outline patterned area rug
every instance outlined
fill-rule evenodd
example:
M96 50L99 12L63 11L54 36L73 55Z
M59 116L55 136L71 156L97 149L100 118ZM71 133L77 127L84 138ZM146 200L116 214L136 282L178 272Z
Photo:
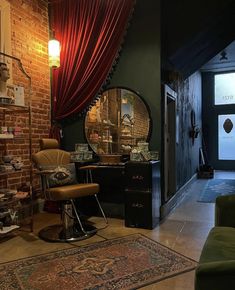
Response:
M198 263L140 234L135 234L129 236L100 242L83 247L79 247L63 250L6 263L0 265L0 289L9 289L51 290L55 289L74 290L122 289L135 289L194 269Z
M215 202L217 196L223 195L234 194L235 194L235 180L231 179L213 179L208 181L198 201L200 202L213 203Z

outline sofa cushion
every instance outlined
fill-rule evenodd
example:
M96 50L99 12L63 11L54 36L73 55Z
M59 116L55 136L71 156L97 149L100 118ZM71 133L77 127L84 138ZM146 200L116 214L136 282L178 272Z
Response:
M231 194L229 195L223 195L219 196L216 198L215 211L215 225L218 226L235 227L235 194Z
M215 262L222 261L235 260L235 228L229 227L215 227L211 229L211 230L204 245L200 258L199 263Z
M210 231L206 241L203 248L198 265L195 272L195 290L234 290L235 288L235 228L229 227L214 227Z
M58 187L53 187L48 190L47 190L46 194L48 199L53 200L67 200L74 199L80 197L90 196L98 193L99 191L99 185L95 183L84 183L80 184L69 185Z

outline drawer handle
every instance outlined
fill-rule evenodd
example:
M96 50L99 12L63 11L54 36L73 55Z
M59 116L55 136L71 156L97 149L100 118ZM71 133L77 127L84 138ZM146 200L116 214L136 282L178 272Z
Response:
M136 175L132 176L132 179L135 180L142 180L145 178L143 176L139 175Z
M132 207L138 208L142 208L145 206L143 204L137 203L132 203Z

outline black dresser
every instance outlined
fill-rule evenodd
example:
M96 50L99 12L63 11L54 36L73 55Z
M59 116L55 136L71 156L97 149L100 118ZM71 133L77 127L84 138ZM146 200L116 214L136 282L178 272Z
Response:
M100 184L100 192L98 193L98 197L104 211L107 217L111 217L124 219L125 213L124 215L125 191L125 164L123 163L119 165L98 165L96 169L92 170L93 182ZM89 197L79 198L79 207L80 211L85 215L90 216L100 216L100 211L97 206L97 204L93 196ZM83 182L84 178L83 171L78 171L79 181Z
M160 218L160 205L161 200L160 183L160 161L136 162L130 161L125 164L125 226L129 227L133 227L151 229L155 228L159 222Z

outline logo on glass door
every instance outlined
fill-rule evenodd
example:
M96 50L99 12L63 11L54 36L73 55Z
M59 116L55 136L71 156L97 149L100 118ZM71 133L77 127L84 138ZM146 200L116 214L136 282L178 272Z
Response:
M225 131L225 132L229 134L233 128L233 124L231 120L232 119L227 118L224 122L223 127Z
M218 118L218 159L221 160L235 160L235 152L234 148L235 140L235 131L234 129L235 117L234 113L229 115L219 115Z

